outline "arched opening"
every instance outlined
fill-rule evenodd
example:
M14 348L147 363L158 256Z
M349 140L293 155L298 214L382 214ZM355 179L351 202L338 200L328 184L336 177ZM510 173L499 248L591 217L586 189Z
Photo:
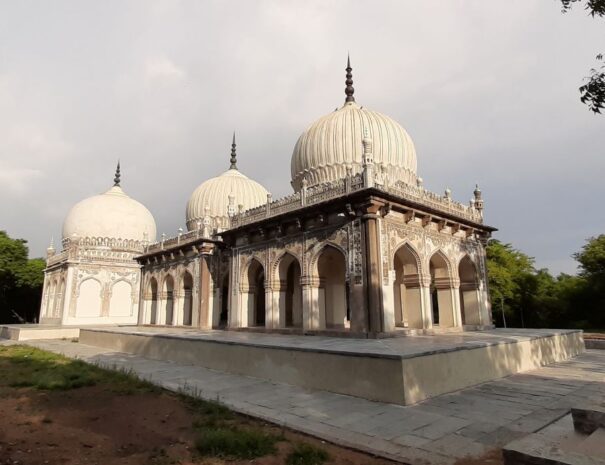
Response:
M56 291L56 287L57 285L56 280L53 280L50 285L49 288L47 308L47 315L53 318L57 317L55 309L56 295L55 297Z
M265 326L265 273L262 264L257 260L253 258L246 272L247 286L247 299L248 321L248 326Z
M132 313L132 287L130 283L120 280L113 284L111 290L111 296L109 304L109 315L112 317L129 317Z
M101 316L101 308L102 304L101 291L102 290L101 283L95 279L90 279L90 278L83 281L80 285L79 294L77 303L76 316L87 318L85 317L95 318Z
M192 298L193 278L190 273L186 271L182 278L182 294L183 298L182 311L182 321L183 325L190 326L192 325L192 305L193 303Z
M460 262L459 266L460 288L460 296L462 323L469 325L481 325L481 320L479 298L479 282L477 270L475 265L467 254Z
M165 316L165 325L172 325L174 316L174 280L170 274L165 278L163 291L165 298L165 306L164 310Z
M156 279L152 277L149 282L150 303L149 314L149 324L158 324L157 318L158 308L158 284Z
M219 328L225 328L228 326L229 310L228 312L229 300L229 274L227 273L223 278L221 289L221 306L219 320L218 324Z
M420 274L417 255L409 245L405 244L399 248L395 254L394 259L395 280L393 284L395 319L396 326L403 327L416 328L420 329L424 327L422 315L421 299Z
M317 263L317 268L319 280L319 317L320 328L335 329L344 329L350 327L350 319L347 306L346 289L346 262L344 254L333 246L327 246L322 251Z
M451 271L448 262L441 252L437 252L430 258L431 294L431 306L433 313L433 324L443 328L455 326L454 305L452 290L452 286Z
M58 317L62 317L64 311L65 299L66 287L66 283L65 278L61 278L60 285L60 293L59 306L59 310L57 315Z
M301 274L301 269L298 260L291 253L286 253L280 260L277 268L279 287L279 321L280 327L302 327L302 288L300 284Z

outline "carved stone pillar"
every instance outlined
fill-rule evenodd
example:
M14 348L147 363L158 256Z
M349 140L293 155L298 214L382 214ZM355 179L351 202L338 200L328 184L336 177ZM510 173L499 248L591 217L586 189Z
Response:
M384 312L382 302L382 285L380 273L380 241L378 223L380 209L384 204L375 200L370 200L363 206L362 225L364 248L364 267L366 290L368 331L372 333L379 333L384 332Z
M204 329L208 329L212 326L209 320L211 284L211 280L209 263L210 257L210 247L204 246L202 248L199 263L200 268L199 271L199 304L198 306L199 310L198 327Z
M308 276L301 276L301 283L303 299L303 330L314 330L319 328L319 304L318 291L319 279Z
M265 283L265 328L271 329L275 329L279 327L279 290L275 291L274 283L270 280L266 278Z

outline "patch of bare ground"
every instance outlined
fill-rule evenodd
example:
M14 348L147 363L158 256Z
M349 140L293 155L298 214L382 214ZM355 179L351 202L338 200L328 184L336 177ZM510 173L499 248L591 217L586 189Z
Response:
M273 451L259 458L235 459L201 456L196 445L204 431L199 425L213 423L223 410L214 407L200 406L199 402L166 391L150 389L119 390L109 381L104 381L102 376L96 380L94 385L74 388L50 390L27 386L11 386L6 380L10 378L6 370L17 367L5 359L0 364L0 465L54 465L107 464L134 465L204 464L208 465L239 464L279 465L292 463L304 465L319 463L339 465L386 465L392 462L326 443L315 438L287 430L241 415L228 412L225 424L231 428L260 432L276 438ZM292 462L291 454L302 442L328 452L327 460L319 462ZM35 376L42 375L45 369L38 367ZM26 362L20 361L19 365L23 370ZM24 379L21 373L18 385Z

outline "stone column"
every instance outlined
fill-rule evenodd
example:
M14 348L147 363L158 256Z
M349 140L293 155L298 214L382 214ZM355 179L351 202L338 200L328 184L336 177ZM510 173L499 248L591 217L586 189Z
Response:
M433 324L432 303L430 286L431 282L431 278L430 275L421 275L419 278L419 283L420 285L419 290L421 298L421 316L423 324L424 329L433 329Z
M482 325L493 325L491 298L489 291L489 286L487 270L487 261L485 248L489 239L489 236L479 238L480 246L478 249L478 254L480 269L480 278L481 282L479 287L481 291L482 297L480 300L481 304L480 310L482 318Z
M302 276L301 281L303 300L303 330L313 330L318 329L319 323L319 312L318 289L318 279L307 276Z
M209 254L210 250L206 248L203 248L200 255L199 292L199 302L198 309L199 314L198 321L198 327L204 329L208 329L212 326L209 322L209 313L210 309L209 305L210 301L211 283L210 268L208 262L210 258Z
M275 329L279 327L279 290L274 291L274 284L271 279L266 279L264 293L265 291L265 328L271 329ZM276 294L277 296L277 303L276 300Z
M380 241L378 225L379 214L378 213L383 204L374 200L370 200L363 206L362 225L364 248L364 267L366 290L368 331L372 333L380 333L385 331L384 322L384 311L382 303L382 286L380 272Z

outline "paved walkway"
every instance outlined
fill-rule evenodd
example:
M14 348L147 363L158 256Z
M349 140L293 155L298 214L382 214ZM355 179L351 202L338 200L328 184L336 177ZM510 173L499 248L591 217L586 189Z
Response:
M169 390L184 390L207 399L218 400L234 410L313 435L331 442L410 464L452 464L458 458L466 456L479 457L494 447L500 447L514 439L535 431L565 415L571 406L605 403L605 351L592 350L574 359L434 398L414 406L404 406L374 402L358 398L321 391L312 391L294 386L269 382L264 380L219 372L199 367L146 359L141 357L61 340L47 341L28 341L27 344L108 367L130 370ZM13 341L0 341L0 344L13 344Z

